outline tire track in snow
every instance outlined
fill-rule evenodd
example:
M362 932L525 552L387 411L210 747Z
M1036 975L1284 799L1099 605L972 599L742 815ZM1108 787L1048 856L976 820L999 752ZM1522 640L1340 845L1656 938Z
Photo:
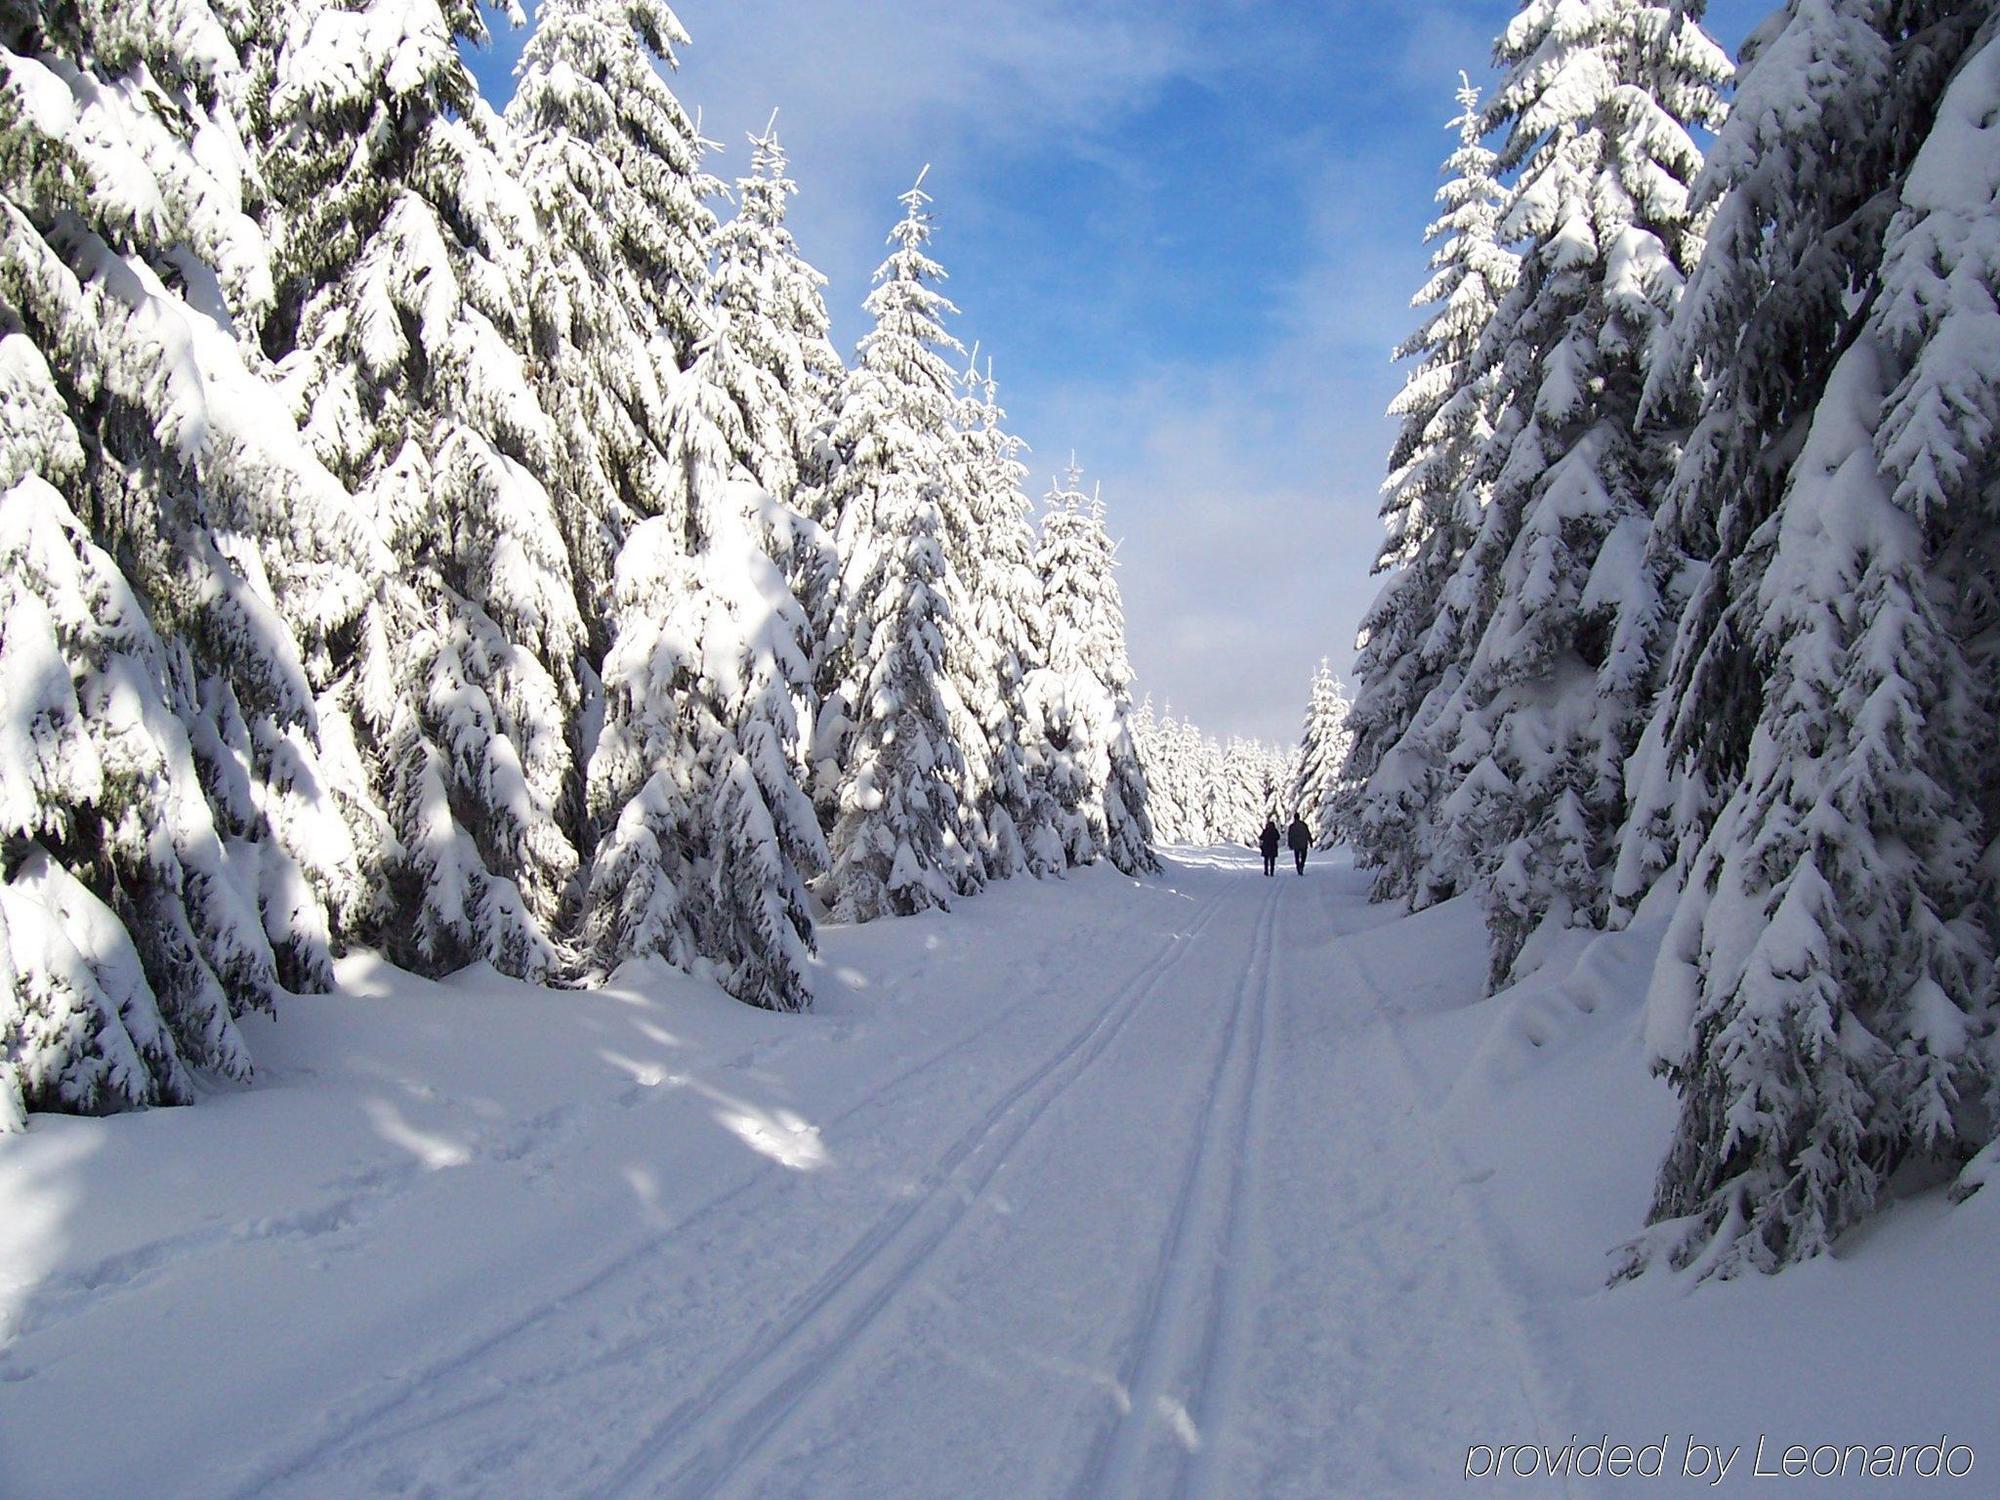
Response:
M645 1269L665 1246L758 1191L772 1192L788 1183L790 1174L774 1163L760 1163L738 1182L708 1198L669 1225L642 1236L598 1264L588 1274L526 1304L520 1312L493 1325L399 1381L394 1391L371 1399L344 1416L329 1412L329 1426L305 1447L239 1471L243 1476L221 1492L224 1500L254 1500L369 1439L376 1444L391 1442L500 1404L520 1392L559 1378L532 1379L435 1411L385 1434L378 1427L503 1349L634 1272ZM897 1090L971 1048L1046 995L1031 992L882 1082L824 1121L822 1135L891 1100ZM1176 963L1221 908L1222 897L1213 897L1186 928L1172 933L1136 976L1115 989L1106 1005L1079 1035L1085 1037L1141 983ZM621 1091L615 1102L620 1111L653 1092L652 1086L636 1085ZM1044 1063L1008 1096L1022 1092L1045 1075L1052 1064ZM577 1368L598 1368L632 1351L627 1347ZM1061 949L1065 953L1094 940L1087 931ZM941 1168L933 1166L925 1187L935 1193Z
M1231 1286L1243 1278L1247 1235L1244 1204L1262 1076L1276 926L1285 887L1277 885L1263 903L1250 957L1237 986L1231 1016L1212 1071L1161 1255L1148 1292L1141 1336L1119 1379L1126 1396L1122 1412L1100 1435L1071 1494L1078 1500L1160 1493L1146 1487L1146 1464L1164 1434L1174 1438L1172 1457L1181 1465L1176 1492L1187 1492L1190 1464L1211 1442L1194 1412L1216 1415L1226 1398L1214 1380L1217 1358L1242 1307ZM1229 1095L1226 1149L1218 1145L1216 1119L1223 1095ZM1198 1307L1203 1315L1199 1327L1189 1325Z
M629 1494L651 1477L646 1494L708 1495L754 1457L853 1352L861 1338L961 1224L1026 1134L1093 1065L1187 955L1227 902L1219 893L1178 941L1117 989L1110 1003L1052 1056L1009 1090L932 1166L922 1194L884 1217L798 1300L765 1338L705 1381L703 1391L684 1400L655 1425L607 1479L592 1484L593 1494ZM886 1262L886 1274L869 1274Z

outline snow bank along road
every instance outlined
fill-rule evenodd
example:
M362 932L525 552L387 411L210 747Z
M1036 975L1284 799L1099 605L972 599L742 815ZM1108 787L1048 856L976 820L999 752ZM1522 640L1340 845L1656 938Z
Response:
M1433 1075L1452 1066L1505 1102L1506 1035L1560 1044L1558 1006L1533 996L1471 1049L1433 1031L1439 1017L1476 999L1482 957L1475 913L1390 921L1345 867L1263 879L1252 856L1184 855L1156 882L1090 871L1062 884L1002 886L952 914L827 933L822 1011L793 1019L752 1012L677 974L639 967L602 994L550 995L482 974L435 986L356 960L339 996L299 1001L252 1037L265 1072L257 1089L115 1121L42 1120L0 1150L0 1494L122 1496L1331 1497L1462 1494L1468 1444L1564 1439L1608 1411L1650 1442L1660 1406L1581 1399L1578 1371L1606 1329L1564 1330L1518 1236L1493 1217ZM1689 1322L1679 1293L1598 1295L1607 1228L1584 1225L1585 1254L1558 1294ZM1718 1341L1736 1338L1742 1303L1718 1310Z

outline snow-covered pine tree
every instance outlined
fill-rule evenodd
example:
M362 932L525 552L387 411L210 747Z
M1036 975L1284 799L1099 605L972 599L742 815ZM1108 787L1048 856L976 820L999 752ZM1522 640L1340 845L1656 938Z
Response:
M596 837L585 889L583 925L589 960L606 972L627 958L655 957L693 971L708 957L732 958L737 949L705 950L704 938L715 926L703 916L718 885L713 759L730 754L730 738L713 678L740 670L743 636L725 612L714 612L715 590L733 580L714 577L709 549L720 538L728 556L740 525L727 513L723 489L751 447L748 424L729 386L745 387L738 354L720 318L711 319L688 371L669 370L659 442L666 479L663 510L635 524L618 550L611 604L611 648L603 672L603 717L587 768L587 807ZM742 996L777 1009L801 1009L809 1000L800 966L794 987L781 983L777 994ZM787 933L780 931L777 968L783 973Z
M1233 736L1218 754L1208 807L1212 841L1254 845L1265 819L1278 811L1266 796L1263 748L1252 740Z
M613 557L635 524L673 508L676 477L665 456L666 390L671 376L706 326L707 240L716 223L705 202L717 186L701 167L701 141L660 70L688 40L666 0L545 0L523 52L517 88L505 118L519 145L519 176L542 232L525 257L536 392L552 425L554 464L549 476L591 639L590 660L599 669L609 646Z
M588 766L587 797L590 816L597 829L584 902L584 942L588 961L605 972L627 959L652 957L691 970L699 956L690 913L701 834L699 747L682 712L697 659L701 604L694 566L676 517L657 515L635 525L618 554L611 604L616 627L603 673L603 719ZM690 705L686 720L699 719Z
M1189 844L1204 846L1219 842L1208 817L1209 790L1217 759L1217 750L1189 718L1183 717L1176 727L1176 760L1179 768L1182 839Z
M943 655L947 690L944 701L953 713L948 729L960 752L959 804L970 856L960 881L962 891L975 891L988 879L1015 874L1027 864L1012 813L1002 800L1000 782L1009 768L1005 742L994 743L987 726L1009 717L1000 682L1000 643L987 635L978 597L985 568L986 472L970 431L981 420L962 391L958 393L945 453L947 467L937 491L941 540L945 556L945 599L949 612Z
M1503 302L1473 358L1478 371L1497 370L1502 406L1488 450L1501 458L1468 559L1504 558L1479 586L1495 602L1464 662L1463 679L1424 732L1446 750L1447 780L1459 783L1435 804L1436 851L1418 886L1432 894L1476 884L1486 905L1492 942L1490 982L1504 983L1535 930L1598 921L1604 916L1610 841L1623 815L1622 762L1638 735L1652 664L1646 649L1661 603L1642 558L1654 494L1664 479L1672 445L1640 427L1641 396L1652 352L1702 242L1687 188L1701 162L1690 128L1721 123L1729 61L1697 25L1700 6L1615 0L1593 5L1527 0L1496 49L1509 69L1487 111L1488 125L1509 128L1499 163L1517 168L1500 234L1527 242L1519 283Z
M1455 576L1479 528L1482 494L1470 481L1490 436L1499 386L1495 367L1475 368L1472 357L1503 299L1517 284L1520 260L1497 240L1504 192L1497 179L1497 155L1484 144L1479 91L1461 74L1456 148L1444 163L1447 180L1436 196L1444 211L1426 230L1433 273L1412 303L1432 310L1394 357L1417 361L1389 413L1401 420L1382 494L1386 534L1374 568L1386 581L1362 621L1349 763L1341 775L1366 790L1357 799L1354 835L1360 864L1377 868L1375 898L1408 897L1422 859L1433 790L1442 770L1437 753L1413 727L1427 694L1453 689L1466 628L1480 602Z
M1267 815L1288 821L1305 778L1300 751L1237 736L1221 746L1188 720L1170 714L1152 721L1149 701L1134 716L1134 733L1148 787L1149 807L1157 839L1199 846L1217 844L1253 845Z
M1037 753L1059 805L1075 813L1066 838L1071 864L1089 863L1102 854L1124 873L1133 874L1157 870L1144 771L1130 733L1132 671L1125 647L1122 603L1114 574L1115 550L1105 529L1102 502L1082 496L1075 462L1049 495L1037 557L1046 627L1045 667L1035 675L1029 696L1038 739Z
M1092 670L1100 687L1101 741L1105 762L1102 775L1106 855L1117 869L1128 875L1157 872L1160 867L1152 847L1154 839L1144 772L1131 736L1131 685L1134 676L1127 649L1122 595L1116 580L1116 548L1106 528L1106 511L1100 496L1094 494L1087 515L1087 534L1094 562L1095 629L1092 634Z
M251 1061L233 1021L243 1010L267 1007L278 987L274 960L256 915L239 888L201 787L187 730L176 714L173 659L118 569L46 480L30 473L0 497L0 671L8 685L0 779L6 849L0 892L0 1131L21 1128L24 1110L46 1108L88 1113L191 1099L194 1068L247 1077Z
M605 969L629 957L653 956L699 971L705 967L736 998L771 1009L804 1010L813 996L806 964L814 941L804 877L825 867L828 855L810 802L796 781L790 750L797 736L795 689L809 672L805 618L774 558L785 554L797 516L747 479L708 469L697 483L704 527L691 548L675 516L652 517L636 527L620 553L615 592L619 626L604 677L605 721L590 767L590 806L606 826L590 870L584 925L592 959ZM710 459L727 459L727 446L717 441Z
M1297 781L1299 758L1297 746L1285 745L1260 745L1264 760L1265 805L1279 813L1281 823L1288 823L1294 805L1291 800Z
M1153 722L1150 731L1139 736L1139 744L1151 794L1156 838L1163 843L1184 844L1192 842L1185 785L1188 768L1183 757L1181 726L1169 703Z
M270 103L273 148L265 165L282 234L277 295L265 342L281 354L308 441L375 517L399 565L342 639L334 669L386 815L390 909L376 934L397 960L435 973L483 958L510 975L549 980L569 965L559 934L578 861L573 835L580 811L570 733L581 703L579 664L587 641L571 558L545 479L555 468L554 443L529 370L528 260L539 237L532 208L513 175L505 126L479 99L456 45L485 35L471 0L380 0L350 9L315 0L290 7Z
M1174 844L1191 843L1180 729L1170 704L1158 717L1153 713L1150 696L1142 702L1134 723L1134 735L1147 779L1155 836L1159 842Z
M802 518L760 488L739 482L722 496L735 521L707 547L709 616L702 633L708 687L725 733L715 739L708 759L713 867L710 901L698 932L723 986L739 998L775 1008L805 1008L813 996L804 961L814 950L812 914L805 879L828 867L830 856L811 801L798 778L795 751L800 739L797 709L802 687L812 680L807 618L777 560L797 553Z
M1206 845L1243 843L1247 836L1239 829L1241 809L1231 816L1226 805L1234 799L1228 795L1225 777L1226 756L1222 745L1205 735L1190 722L1185 722L1188 761L1195 768L1191 788L1193 796L1191 815L1201 829L1199 842ZM1224 817L1233 817L1228 827L1224 825Z
M280 993L328 983L329 920L349 926L368 897L325 763L321 719L298 636L316 653L386 558L342 488L305 453L250 335L272 295L267 243L244 207L253 175L235 110L248 89L228 21L200 0L165 5L12 12L0 20L7 82L0 89L0 555L6 600L0 630L0 720L5 958L0 963L0 1128L25 1107L97 1110L190 1098L193 1069L245 1076L251 1067L233 1019Z
M1181 820L1183 841L1198 846L1216 842L1208 817L1209 788L1213 775L1216 750L1191 721L1184 717L1177 723L1175 758L1178 764L1181 789Z
M808 532L784 504L748 483L746 469L789 495L796 488L784 388L745 346L747 290L735 280L710 286L708 251L725 240L705 202L717 186L701 167L702 141L658 69L687 38L666 4L560 0L544 8L508 118L524 136L523 170L544 234L534 254L537 357L565 459L556 472L594 635L605 643L601 727L585 749L591 857L581 919L590 964L602 973L628 957L654 956L711 973L738 999L775 1009L805 1008L812 923L803 880L826 860L819 829L788 768L797 738L796 700L808 677L801 616L786 578ZM731 277L746 272L739 253L722 257Z
M963 471L971 537L965 578L972 634L988 665L987 696L974 709L984 731L986 763L980 821L990 843L985 856L993 874L1002 879L1027 870L1039 876L1060 872L1064 861L1055 831L1056 809L1033 788L1022 730L1028 719L1026 684L1041 662L1042 604L1031 503L1022 490L1021 440L1005 431L989 359L985 374L968 367L960 419Z
M1170 707L1157 723L1150 751L1141 743L1157 838L1164 842L1199 846L1210 842L1202 809L1205 791L1204 742L1191 724L1175 715Z
M1159 721L1149 692L1136 706L1131 721L1132 738L1142 766L1147 776L1149 788L1153 790L1152 811L1156 837L1164 840L1167 836L1161 832L1162 818L1161 800L1155 778L1160 737Z
M883 533L873 546L876 564L861 575L876 600L856 695L860 718L832 840L834 911L844 920L862 921L947 905L968 863L959 793L964 776L961 749L951 736L942 627L950 616L942 585L946 569L935 504L912 486L882 506Z
M1351 815L1352 794L1345 775L1350 762L1352 705L1326 660L1322 660L1313 677L1298 753L1298 764L1287 800L1313 831L1315 847L1326 850L1341 840Z
M828 336L830 323L824 300L825 277L804 260L786 223L789 199L797 192L777 133L775 113L763 133L750 138L752 173L736 181L737 213L719 225L713 241L714 300L750 364L768 376L778 395L767 420L753 436L760 442L749 468L766 490L780 501L803 510L811 503L805 496L822 482L820 449L845 370Z
M1046 806L1052 809L1067 866L1093 863L1104 847L1102 785L1092 775L1100 757L1094 708L1096 682L1086 675L1093 616L1090 545L1085 536L1087 521L1073 466L1068 484L1058 481L1046 496L1035 560L1042 603L1041 664L1030 674L1026 686L1031 776Z
M1960 1162L1992 1138L1993 790L1995 597L2000 359L1995 359L2000 217L2000 17L1976 3L1800 3L1763 28L1748 55L1742 95L1704 191L1718 200L1716 243L1675 330L1689 364L1718 371L1675 484L1680 542L1713 527L1715 558L1680 633L1671 692L1640 773L1682 792L1653 798L1629 871L1688 869L1648 993L1648 1035L1658 1064L1681 1094L1681 1116L1656 1186L1653 1229L1630 1246L1628 1272L1660 1257L1708 1276L1774 1269L1817 1254L1876 1206L1889 1176L1911 1161Z
M1086 667L1096 686L1100 764L1091 769L1104 807L1104 854L1123 874L1153 874L1161 866L1152 849L1152 818L1144 768L1132 740L1132 658L1125 653L1124 598L1118 589L1118 549L1106 529L1103 497L1093 493L1083 519L1092 613Z
M1653 715L1627 774L1634 802L1621 835L1613 891L1613 920L1624 921L1664 873L1677 887L1729 790L1740 780L1761 701L1761 676L1749 669L1748 606L1764 564L1745 555L1779 502L1796 448L1839 352L1854 335L1850 312L1877 272L1893 196L1882 190L1908 167L1945 80L1942 64L1923 47L1896 45L1902 28L1916 36L1923 26L1853 1L1834 5L1787 6L1746 42L1738 99L1696 186L1695 211L1712 217L1704 252L1650 381L1649 399L1664 404L1700 399L1700 411L1652 528L1648 561L1686 597Z
M946 657L954 601L963 591L951 568L944 535L953 457L956 374L943 354L963 351L940 321L955 310L933 285L944 273L924 250L932 230L920 178L900 199L906 212L889 237L896 248L878 270L866 307L875 320L843 385L831 433L833 455L824 513L835 518L841 573L831 630L822 647L820 725L815 737L815 787L823 819L832 821L829 902L843 920L862 921L944 905L954 893L976 887L984 873L960 797L968 770L955 727L974 721L955 692Z
M762 134L752 137L751 174L736 181L738 212L718 226L713 240L714 302L735 347L758 377L753 390L736 393L753 450L742 455L750 471L774 498L813 524L793 524L794 543L785 564L793 593L806 610L815 642L825 635L837 602L838 556L829 519L823 513L828 429L845 370L828 336L830 324L824 300L825 277L804 260L786 223L789 200L796 192L777 133L775 112ZM818 706L808 681L798 706L808 728L817 716ZM804 736L795 750L803 775L810 775L809 746Z

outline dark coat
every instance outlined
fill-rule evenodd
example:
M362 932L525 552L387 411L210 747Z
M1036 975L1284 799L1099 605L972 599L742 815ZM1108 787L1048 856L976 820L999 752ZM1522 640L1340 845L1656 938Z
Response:
M1288 847L1295 852L1305 852L1309 850L1311 841L1310 832L1303 820L1295 817L1289 826L1287 837Z
M1261 834L1259 842L1262 854L1267 858L1274 858L1280 846L1280 836L1275 824L1267 824Z

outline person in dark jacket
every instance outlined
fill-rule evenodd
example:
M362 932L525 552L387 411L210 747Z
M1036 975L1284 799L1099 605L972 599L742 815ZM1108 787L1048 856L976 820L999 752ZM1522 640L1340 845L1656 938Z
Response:
M1287 843L1295 858L1297 873L1302 876L1305 869L1307 855L1311 841L1310 832L1302 817L1295 813L1287 831Z
M1264 872L1267 877L1274 876L1277 856L1280 845L1280 833L1274 815L1267 817L1267 822L1260 836L1259 843L1265 866Z

